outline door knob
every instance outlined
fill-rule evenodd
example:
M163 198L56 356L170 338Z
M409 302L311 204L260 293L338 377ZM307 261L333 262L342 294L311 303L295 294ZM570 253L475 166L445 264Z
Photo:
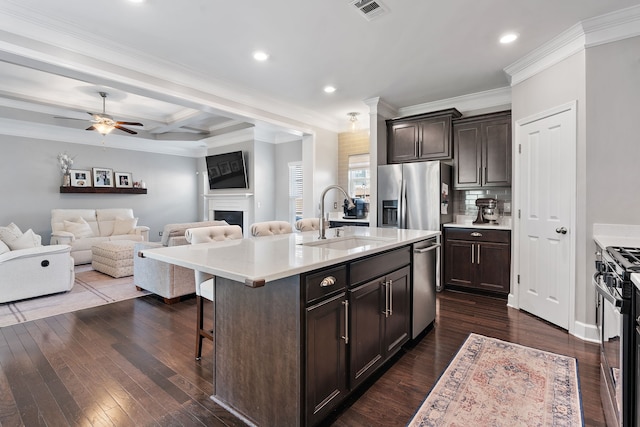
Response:
M556 228L556 233L561 234L565 234L567 233L567 229L564 227L559 227L561 228Z

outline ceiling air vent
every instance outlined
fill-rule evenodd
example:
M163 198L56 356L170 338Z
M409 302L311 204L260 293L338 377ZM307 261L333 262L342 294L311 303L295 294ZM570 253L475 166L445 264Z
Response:
M364 18L370 21L387 12L386 7L378 0L350 0L349 3L357 8Z

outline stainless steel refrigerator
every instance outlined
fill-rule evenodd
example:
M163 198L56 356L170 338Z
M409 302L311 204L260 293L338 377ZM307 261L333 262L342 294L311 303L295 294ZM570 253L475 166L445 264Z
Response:
M453 221L452 207L450 202L451 166L437 161L432 161L378 166L377 207L379 227L387 227L441 231L442 224ZM435 292L441 289L441 257L440 238L423 245L414 245L413 261L414 266L412 274L413 282L412 337L414 338L435 320Z

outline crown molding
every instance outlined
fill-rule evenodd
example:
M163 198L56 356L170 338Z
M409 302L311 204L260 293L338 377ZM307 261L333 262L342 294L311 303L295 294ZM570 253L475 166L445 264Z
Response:
M636 5L631 7L616 11L597 17L586 20L582 22L584 30L586 34L586 48L616 41L632 37L640 36L640 5Z
M384 101L379 97L374 97L363 100L363 101L369 108L369 114L382 116L384 118L390 118L395 117L398 113L398 109L390 104Z
M398 117L402 117L442 110L449 108L455 108L462 113L472 111L492 108L511 104L511 87L503 87L489 90L436 101L402 108L398 109Z
M538 48L514 63L504 68L505 73L510 77L511 87L562 61L586 48L616 41L640 35L640 5L638 5L582 21L563 32L544 45Z

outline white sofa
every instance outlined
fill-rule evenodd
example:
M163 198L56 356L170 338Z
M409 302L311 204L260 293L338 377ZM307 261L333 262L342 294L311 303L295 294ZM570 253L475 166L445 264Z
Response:
M52 231L50 245L65 244L71 246L71 253L76 265L91 263L92 259L92 246L101 242L117 240L148 241L149 227L137 225L137 218L134 217L132 209L124 208L113 208L109 209L53 209L51 213L51 223ZM85 221L88 226L84 225Z
M195 294L195 279L193 270L148 258L142 258L138 256L138 252L144 249L167 247L189 244L185 236L186 229L194 228L227 225L227 221L202 221L202 222L167 224L164 228L161 242L141 242L136 244L134 248L134 283L138 288L147 290L162 297L167 304L179 301L181 296Z
M0 254L0 303L4 303L29 298L67 291L73 287L74 281L74 263L70 253L70 247L66 245L52 245L50 246L40 246L32 248L15 250Z

